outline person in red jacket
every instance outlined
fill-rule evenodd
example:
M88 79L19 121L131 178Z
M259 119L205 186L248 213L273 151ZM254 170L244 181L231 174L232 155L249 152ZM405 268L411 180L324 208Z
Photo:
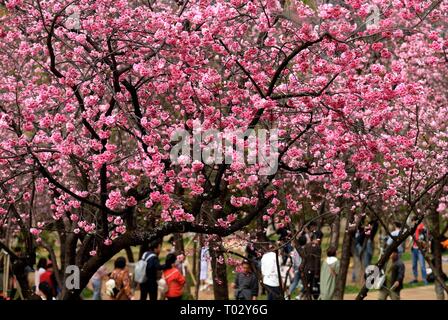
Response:
M47 294L45 294L47 299L50 300L57 295L55 279L54 278L53 265L51 261L48 261L47 263L45 272L40 275L39 283L39 291L40 289L40 285L43 284L44 288L48 289L47 290Z
M166 263L167 269L163 271L163 277L164 277L168 287L168 292L167 290L166 295L167 300L180 300L182 299L185 281L185 277L179 271L175 264L177 259L175 254L168 254L166 258Z

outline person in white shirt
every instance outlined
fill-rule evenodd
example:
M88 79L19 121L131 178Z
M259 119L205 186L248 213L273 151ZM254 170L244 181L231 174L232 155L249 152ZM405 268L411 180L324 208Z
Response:
M394 241L393 236L394 238L399 236L400 232L401 232L402 226L400 222L394 222L394 226L395 228L390 234L393 237L390 237L389 235L387 238L386 242L387 246L388 246L392 245ZM400 244L398 247L398 254L401 258L402 253L403 255L404 249L403 244Z
M210 267L210 262L209 264L210 259L209 246L205 246L201 248L200 263L200 281L201 285L200 287L200 291L204 291L210 288L210 282L211 272L209 271Z
M40 258L37 264L37 266L35 272L35 292L36 294L40 294L39 288L40 280L40 276L44 273L46 272L47 260L46 258Z
M263 278L263 283L267 291L268 297L267 295L268 300L281 300L283 295L281 291L277 266L277 257L276 253L272 251L268 251L262 256L261 263L261 271ZM269 249L272 250L273 246L271 245Z

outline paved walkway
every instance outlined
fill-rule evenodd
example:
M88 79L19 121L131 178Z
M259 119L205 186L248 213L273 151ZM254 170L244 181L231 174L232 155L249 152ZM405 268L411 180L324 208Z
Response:
M435 300L436 298L435 289L433 284L431 285L423 286L411 288L403 289L401 292L401 300ZM408 283L413 280L412 267L412 262L408 260L404 261L405 269L405 277L404 282ZM374 300L378 299L378 291L371 291L366 298L366 300ZM445 272L446 273L448 269L448 262L445 256L442 261L442 265ZM355 294L345 294L344 299L349 300L355 299L357 293ZM348 280L348 285L355 285L351 282L352 268L350 268L347 276ZM421 282L421 272L420 265L418 269L419 275L419 279ZM357 285L359 286L359 282Z
M427 286L418 287L414 288L404 289L401 292L401 300L435 300L436 298L435 292L434 285L429 285ZM371 291L365 299L366 300L378 300L378 291ZM346 294L344 297L345 300L354 300L358 294Z

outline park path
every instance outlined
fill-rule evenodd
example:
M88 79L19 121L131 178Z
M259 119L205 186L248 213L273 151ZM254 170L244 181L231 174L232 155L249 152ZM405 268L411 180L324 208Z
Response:
M434 284L429 285L410 288L403 289L401 292L401 300L435 300L436 298ZM404 283L408 283L414 279L412 271L412 261L408 260L403 262L405 266L405 276ZM374 300L378 299L378 291L371 291L366 298L366 300ZM352 294L345 294L344 297L345 300L353 300L357 297L357 292ZM442 267L445 273L447 272L448 268L448 261L446 258L442 260ZM350 268L347 278L348 278L348 285L355 285L351 280L352 268ZM421 282L421 272L420 265L418 269L419 275L419 279Z
M434 285L429 285L427 286L417 287L413 288L403 289L401 292L401 300L435 300L436 298ZM371 291L365 299L366 300L378 300L378 291ZM345 294L344 299L347 300L355 300L357 294Z
M401 300L435 300L436 298L435 289L433 284L429 285L410 288L401 290ZM404 282L408 283L413 280L412 267L412 262L408 260L404 261L405 267L405 278ZM199 300L208 300L214 298L212 289L210 288L209 290L201 291L199 293ZM366 300L378 300L378 291L371 291L365 299ZM350 294L345 294L344 297L345 300L353 300L357 297L357 293L352 293ZM357 285L351 281L352 267L351 266L348 273L347 280L347 285ZM448 269L448 261L445 259L443 259L443 268L446 273ZM233 289L232 290L229 285L229 292L231 297L233 297ZM419 266L419 280L421 280L421 272Z
M412 288L404 289L401 292L401 300L435 300L436 298L434 285L427 285L429 286L424 286ZM199 300L209 300L209 299L213 300L213 292L208 290L200 292L199 296ZM378 300L378 291L371 291L365 299L366 300ZM353 294L344 294L344 300L355 300L357 293Z

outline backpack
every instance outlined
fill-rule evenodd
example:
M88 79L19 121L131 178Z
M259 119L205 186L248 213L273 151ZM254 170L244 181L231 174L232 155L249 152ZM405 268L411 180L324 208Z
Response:
M115 298L118 292L118 289L117 289L115 280L111 278L105 283L106 289L106 294L112 298Z
M158 289L160 293L162 301L164 299L169 289L167 281L168 278L175 274L175 273L179 271L176 268L175 270L166 276L162 273L162 277L157 281L158 283Z
M106 283L106 293L114 300L127 300L129 299L126 293L123 283L123 277L121 277L122 273L117 273L113 272L110 276L110 278Z
M427 240L427 232L426 228L422 228L421 232L420 230L419 236L417 240L422 242L426 242Z
M162 295L165 295L168 291L168 285L165 277L162 275L161 279L160 279L157 281L158 285L158 290L160 291Z
M147 252L143 254L142 259L137 262L135 266L134 274L134 278L135 282L139 283L143 283L147 280L146 273L146 272L147 263L151 257L157 256L153 253L149 253Z

